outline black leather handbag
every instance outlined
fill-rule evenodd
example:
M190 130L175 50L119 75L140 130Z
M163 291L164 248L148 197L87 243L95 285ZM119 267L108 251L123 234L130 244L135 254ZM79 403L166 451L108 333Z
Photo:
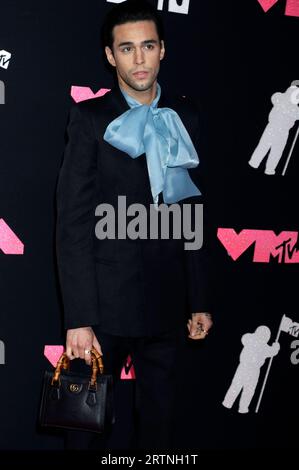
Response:
M91 376L69 372L70 361L64 352L58 361L54 372L45 372L42 391L42 396L40 408L40 425L47 427L51 427L74 430L87 431L102 433L107 425L113 424L115 420L114 412L113 385L112 375L105 375L103 361L101 356L96 349L91 349L92 372Z

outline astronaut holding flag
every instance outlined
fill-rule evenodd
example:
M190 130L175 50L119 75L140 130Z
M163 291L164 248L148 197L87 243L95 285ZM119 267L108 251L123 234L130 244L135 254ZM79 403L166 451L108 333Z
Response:
M270 359L255 411L258 411L269 373L273 358L278 354L280 347L278 340L281 332L285 332L292 336L299 337L299 323L294 322L288 317L283 314L275 341L270 346L269 342L271 335L271 331L267 326L263 325L258 326L254 333L247 333L242 336L241 340L243 347L240 356L240 362L235 373L230 386L227 391L224 399L222 405L227 408L231 408L239 395L240 393L239 409L239 413L248 413L250 403L254 395L258 382L260 374L260 370L268 357Z
M243 346L239 359L240 361L229 388L222 403L224 407L231 408L239 395L240 394L239 408L238 413L248 413L250 403L254 395L260 374L260 370L264 364L266 359L270 357L271 358L279 353L280 346L278 342L274 342L272 345L268 344L271 336L271 331L266 325L261 325L256 328L255 332L244 334L241 339Z
M298 337L299 331L299 323L294 322L288 317L284 315L283 315L281 320L276 339L277 344L280 336L281 331L290 334L291 336ZM259 408L262 397L266 383L272 363L273 358L272 356L269 362L267 370L261 391L257 405L255 411L257 413Z
M299 80L294 80L284 93L278 92L272 95L271 100L273 105L268 118L268 123L257 146L248 162L251 167L258 168L261 163L268 154L265 170L265 174L270 175L274 175L278 164L282 156L289 137L289 132L299 118ZM284 175L292 153L299 134L299 126L291 148L291 149L282 173Z

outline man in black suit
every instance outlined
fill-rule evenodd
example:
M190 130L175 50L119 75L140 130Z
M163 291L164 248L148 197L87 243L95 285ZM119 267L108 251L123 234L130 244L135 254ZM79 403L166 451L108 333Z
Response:
M204 339L212 325L207 294L207 250L184 250L184 239L152 239L120 237L99 240L95 233L96 222L95 211L98 205L105 203L117 211L119 196L126 196L126 206L137 203L148 209L153 202L152 182L148 169L148 156L144 153L135 159L103 138L108 127L113 121L130 110L129 101L132 97L140 105L151 106L158 92L157 74L165 52L162 24L156 11L144 1L129 0L114 7L108 14L103 28L105 52L109 62L116 70L118 84L103 97L79 103L72 107L68 127L68 139L57 188L57 258L64 305L67 356L72 359L81 357L90 365L90 348L95 347L103 356L106 371L117 377L128 354L132 357L136 374L137 422L140 448L165 448L170 446L173 414L175 373L179 333L189 314L188 328L190 340ZM156 110L170 108L178 114L194 145L198 146L199 117L196 107L185 98L169 98L162 89ZM85 442L77 447L97 448L97 439L85 433ZM194 208L201 200L199 195L182 200ZM161 191L155 207L164 202ZM196 181L196 170L190 170L191 177ZM122 215L118 213L116 225L121 224Z

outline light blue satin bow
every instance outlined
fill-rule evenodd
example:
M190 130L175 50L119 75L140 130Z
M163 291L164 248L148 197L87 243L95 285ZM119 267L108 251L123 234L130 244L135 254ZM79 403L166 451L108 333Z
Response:
M186 129L178 114L170 108L157 108L161 93L161 87L157 83L157 96L150 105L141 104L119 87L131 109L119 116L108 125L103 138L113 146L135 158L145 153L152 195L155 206L157 206L159 195L162 191L164 202L170 204L192 196L200 195L201 193L192 180L187 169L196 167L199 163L198 154Z

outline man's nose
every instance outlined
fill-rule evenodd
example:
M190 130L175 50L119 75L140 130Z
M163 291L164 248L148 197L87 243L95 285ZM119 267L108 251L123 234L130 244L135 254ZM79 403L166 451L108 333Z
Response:
M136 48L135 51L135 62L136 64L140 64L144 62L144 53L142 49L143 48Z

